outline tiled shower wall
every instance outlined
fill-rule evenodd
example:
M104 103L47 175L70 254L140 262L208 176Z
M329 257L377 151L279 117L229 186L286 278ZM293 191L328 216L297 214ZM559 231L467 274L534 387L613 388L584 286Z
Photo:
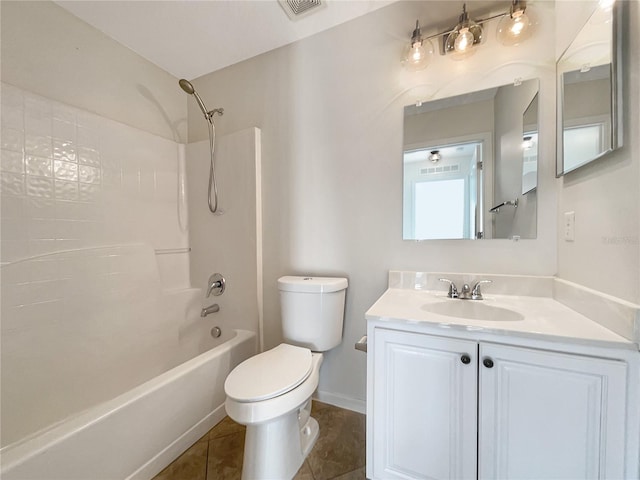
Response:
M96 246L136 243L147 243L157 251L164 287L188 287L188 243L184 167L184 146L177 143L102 117L51 100L3 83L2 90L1 173L1 232L0 261L5 263L53 252Z

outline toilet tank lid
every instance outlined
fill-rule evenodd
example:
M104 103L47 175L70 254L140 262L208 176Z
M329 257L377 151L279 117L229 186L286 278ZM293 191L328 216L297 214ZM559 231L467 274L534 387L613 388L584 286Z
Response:
M326 293L340 291L347 288L348 282L346 278L328 277L298 276L284 276L278 279L278 290L283 291L314 293Z

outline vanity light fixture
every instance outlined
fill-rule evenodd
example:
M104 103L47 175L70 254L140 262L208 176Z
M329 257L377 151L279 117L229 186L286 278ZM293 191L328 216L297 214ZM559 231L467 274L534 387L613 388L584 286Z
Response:
M481 24L469 19L465 3L463 6L463 11L459 18L458 24L449 32L444 34L442 38L443 46L443 50L445 54L453 54L453 59L461 59L475 53L475 47L482 42L483 36L483 29Z
M416 71L424 69L427 65L430 57L433 53L433 46L429 38L422 38L418 19L416 21L416 26L413 31L410 44L405 49L402 63L408 70Z
M435 151L431 151L429 156L428 158L433 164L438 163L441 159L442 158L440 153L439 150L433 150Z
M433 46L430 40L438 38L441 55L450 55L450 58L458 60L465 58L475 53L475 49L485 40L483 25L487 22L494 19L500 19L497 30L498 41L504 45L515 46L530 38L534 32L535 22L525 13L527 8L526 0L512 0L509 10L486 18L474 20L470 19L465 2L456 26L449 30L428 36L422 37L418 19L412 34L410 43L406 46L402 60L402 65L411 70L420 70L426 67L430 56L433 52Z
M526 13L526 1L522 0L513 0L511 5L509 14L502 17L498 25L497 32L497 38L500 43L507 46L514 46L520 44L531 36L533 32L533 23Z

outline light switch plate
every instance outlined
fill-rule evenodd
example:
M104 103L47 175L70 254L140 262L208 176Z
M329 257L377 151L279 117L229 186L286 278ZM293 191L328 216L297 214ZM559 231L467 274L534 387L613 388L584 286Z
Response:
M575 211L564 212L564 240L568 242L573 242L575 239Z

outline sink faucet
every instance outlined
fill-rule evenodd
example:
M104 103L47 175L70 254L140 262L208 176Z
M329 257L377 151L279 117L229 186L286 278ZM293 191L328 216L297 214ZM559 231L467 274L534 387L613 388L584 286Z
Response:
M457 288L454 282L446 278L439 278L439 281L446 282L450 283L449 284L449 288L447 296L450 298L458 298L459 294L458 293Z
M491 283L491 280L481 280L475 283L474 287L472 289L466 282L462 287L461 291L459 293L454 282L445 278L441 278L438 280L449 283L449 288L447 296L450 298L459 298L465 300L471 299L472 300L483 300L483 298L480 287L484 283Z
M218 312L220 308L218 304L213 304L209 306L201 309L201 317L205 317L210 314Z
M480 287L482 283L492 283L492 281L490 280L481 280L476 283L471 291L471 294L469 298L472 300L483 300L483 298Z

